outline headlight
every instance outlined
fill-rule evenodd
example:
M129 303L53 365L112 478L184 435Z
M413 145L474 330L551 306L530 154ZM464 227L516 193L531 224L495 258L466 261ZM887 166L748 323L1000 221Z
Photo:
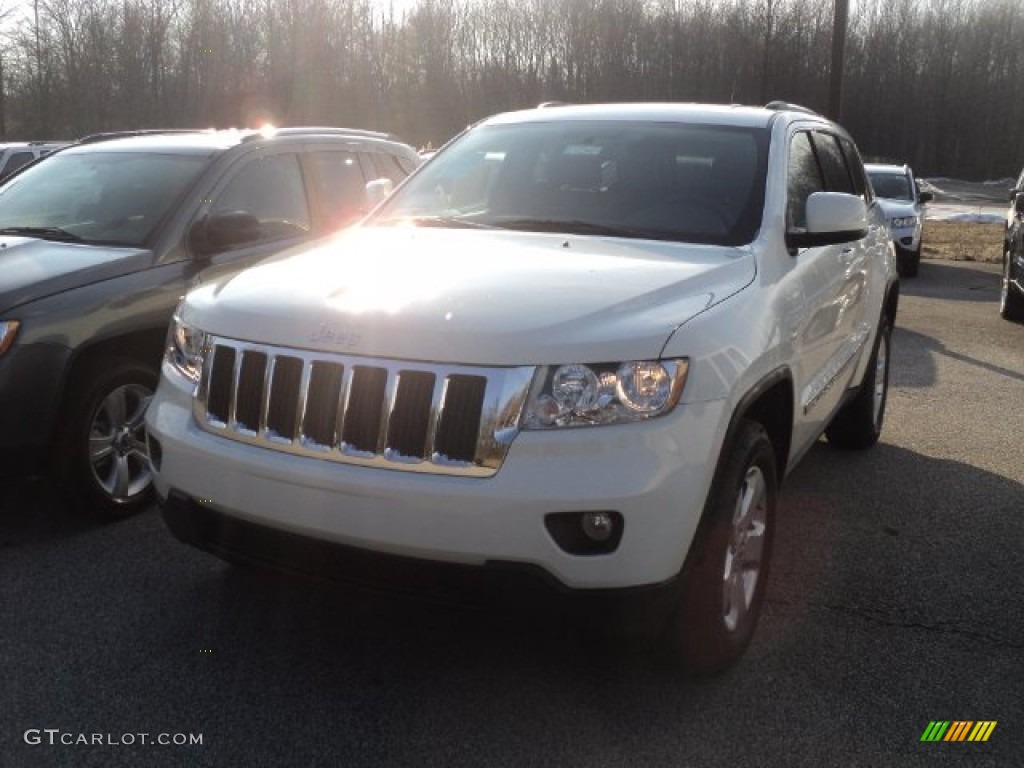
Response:
M527 407L523 419L523 429L547 429L564 427L587 426L645 420L669 412L677 403L685 382L688 366L687 359L656 361L640 361L586 365L580 364L540 367L535 374Z
M19 321L11 320L6 321L0 321L0 356L6 353L13 345L20 323Z
M181 374L194 382L199 382L208 342L206 334L182 322L179 317L175 314L169 329L167 348L165 359Z
M916 226L918 222L918 218L913 216L892 219L890 224L893 229L907 228Z

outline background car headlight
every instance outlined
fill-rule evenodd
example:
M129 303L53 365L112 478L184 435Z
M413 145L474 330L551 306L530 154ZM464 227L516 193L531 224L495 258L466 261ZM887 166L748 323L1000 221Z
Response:
M916 216L912 216L908 217L895 218L891 220L891 228L895 229L912 227L916 226L918 220Z
M11 320L6 321L0 321L0 357L4 354L13 346L14 340L20 325L19 321Z
M686 359L593 364L573 364L539 367L535 375L523 421L523 429L545 429L640 421L667 413L676 405L686 379L688 364Z
M181 374L194 382L199 382L208 342L206 334L182 322L176 314L170 325L167 348L165 359Z

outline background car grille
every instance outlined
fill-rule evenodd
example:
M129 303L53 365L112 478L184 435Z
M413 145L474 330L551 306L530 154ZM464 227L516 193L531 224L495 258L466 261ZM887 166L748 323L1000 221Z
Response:
M203 429L239 441L279 451L347 463L443 474L488 476L497 471L515 434L534 368L480 368L382 360L274 347L215 337L211 341L194 403L194 416Z

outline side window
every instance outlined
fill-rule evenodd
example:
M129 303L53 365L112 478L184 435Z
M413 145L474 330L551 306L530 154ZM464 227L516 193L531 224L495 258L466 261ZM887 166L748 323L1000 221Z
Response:
M371 156L377 169L378 173L380 177L390 179L396 187L406 177L407 173L400 165L395 157L386 153L374 152Z
M794 135L791 141L788 171L787 212L787 228L806 228L806 203L809 196L813 193L825 190L817 160L808 133L800 132Z
M839 138L839 142L854 186L855 193L865 198L866 201L870 202L870 188L866 181L866 176L861 158L854 144L846 138Z
M10 155L0 172L0 177L4 177L12 173L30 162L34 159L34 154L30 151L26 152L17 152Z
M211 214L226 212L243 212L255 217L260 227L252 242L265 242L308 234L311 228L310 217L303 179L298 160L295 154L273 154L254 158L240 170L217 197L211 208Z
M311 154L310 159L320 186L320 197L326 220L326 227L331 230L339 228L353 222L365 212L366 207L365 186L366 182L360 166L359 158L355 153L344 151L318 151Z
M854 194L854 187L845 160L836 139L833 135L818 131L813 134L813 141L824 175L827 187L829 191Z

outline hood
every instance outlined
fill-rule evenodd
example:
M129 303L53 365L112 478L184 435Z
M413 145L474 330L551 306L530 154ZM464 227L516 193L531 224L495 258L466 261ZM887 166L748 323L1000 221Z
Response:
M102 246L48 241L34 238L0 236L0 311L6 311L34 300L138 270L150 264L152 259L152 251L128 247Z
M748 285L756 275L753 257L747 249L635 240L497 231L359 227L305 252L270 262L193 291L183 312L185 322L215 334L243 340L356 355L493 366L656 358L674 329L694 315Z
M920 211L916 203L910 201L885 198L878 198L878 201L887 219L898 218L913 216L920 216Z

